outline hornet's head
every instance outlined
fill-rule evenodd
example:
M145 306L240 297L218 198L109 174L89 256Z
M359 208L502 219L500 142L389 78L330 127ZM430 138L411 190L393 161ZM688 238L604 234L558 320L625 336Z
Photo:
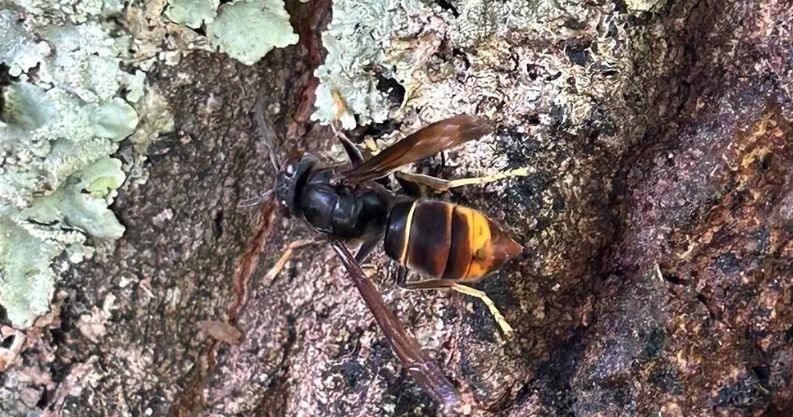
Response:
M305 184L312 166L318 161L315 157L309 154L305 154L296 158L291 158L282 166L276 180L275 189L275 196L279 205L284 212L290 214L295 214L298 208L297 201L301 187Z

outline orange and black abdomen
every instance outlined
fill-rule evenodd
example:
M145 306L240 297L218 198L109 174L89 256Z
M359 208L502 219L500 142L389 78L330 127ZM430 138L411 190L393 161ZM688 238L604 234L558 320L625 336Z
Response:
M445 201L410 201L397 204L390 212L385 239L385 250L388 255L410 269L429 277L466 281L477 279L496 269L508 260L522 252L522 247L479 211L446 202Z

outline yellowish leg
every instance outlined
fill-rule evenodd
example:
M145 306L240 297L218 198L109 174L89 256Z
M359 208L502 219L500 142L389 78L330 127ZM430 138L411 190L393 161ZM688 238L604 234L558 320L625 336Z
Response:
M418 174L399 172L395 174L404 179L412 182L427 186L438 191L446 191L452 188L469 185L480 185L512 177L528 176L531 173L527 167L523 167L497 173L492 175L480 177L465 178L454 180L446 180L422 174Z
M513 332L513 328L508 323L505 318L500 312L491 299L483 292L473 288L455 283L450 287L454 290L461 293L478 298L487 306L491 314L494 318L505 335L509 335Z
M482 291L463 285L458 284L451 280L445 279L438 279L415 282L406 282L407 273L407 269L401 268L397 275L397 285L402 288L416 290L445 289L451 289L464 294L478 298L483 301L496 321L503 333L508 336L513 332L513 328L511 327L490 298Z
M528 176L530 173L528 167L523 167L497 173L489 176L458 179L449 181L449 188L453 188L468 185L479 185L500 180L503 179L513 177Z
M315 240L306 239L291 242L282 255L264 276L264 282L268 283L275 279L280 272L291 258L295 250L316 243Z

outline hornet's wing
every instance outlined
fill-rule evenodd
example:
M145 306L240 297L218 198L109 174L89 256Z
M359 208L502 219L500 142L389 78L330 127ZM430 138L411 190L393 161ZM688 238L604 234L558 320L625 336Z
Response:
M332 246L341 260L392 348L395 353L413 379L435 399L444 405L452 405L459 402L459 396L455 388L442 372L438 364L423 351L415 338L409 334L393 312L384 302L379 292L369 278L367 278L360 266L353 256L342 242L332 241Z
M491 132L492 128L491 123L486 119L474 116L458 115L429 125L390 146L375 156L343 174L350 183L358 183L383 177L403 165L420 160L468 141L477 139Z

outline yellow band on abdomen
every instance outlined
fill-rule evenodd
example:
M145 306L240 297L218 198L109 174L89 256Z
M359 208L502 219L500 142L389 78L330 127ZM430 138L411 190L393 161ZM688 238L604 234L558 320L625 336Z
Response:
M404 241L401 253L399 260L400 264L406 265L407 255L409 246L410 234L413 218L414 212L416 207L417 201L413 201L407 216L405 226L404 237Z
M472 256L465 278L470 279L479 278L488 272L491 266L491 258L492 253L491 242L491 233L488 219L481 213L475 210L469 209L469 245Z

